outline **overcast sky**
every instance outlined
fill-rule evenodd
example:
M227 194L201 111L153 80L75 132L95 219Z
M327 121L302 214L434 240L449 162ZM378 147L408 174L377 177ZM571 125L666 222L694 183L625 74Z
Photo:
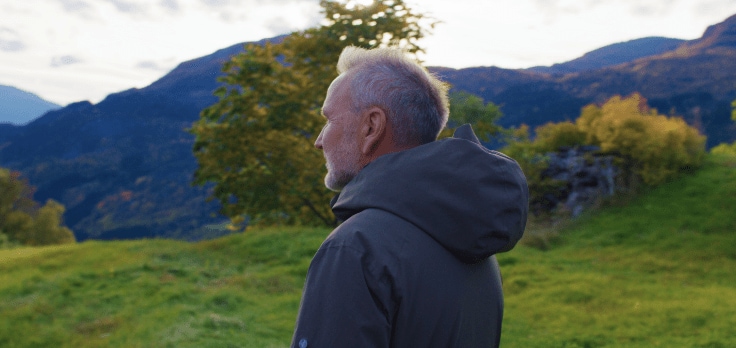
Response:
M253 41L317 25L321 20L319 0L0 0L0 84L13 86L36 94L47 100L63 105L86 99L96 104L108 94L135 87L144 87L162 76L183 61L199 57L240 42ZM718 23L736 13L736 0L404 0L413 8L442 21L422 44L428 53L423 58L427 65L460 68L492 65L507 68L523 68L562 62L576 58L589 51L609 44L650 36L692 39L700 37L707 26Z

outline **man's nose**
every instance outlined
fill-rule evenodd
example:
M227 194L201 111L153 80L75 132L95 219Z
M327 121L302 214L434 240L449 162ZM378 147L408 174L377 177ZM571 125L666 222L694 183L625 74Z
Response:
M314 144L315 147L320 150L323 150L322 141L322 139L324 128L322 128Z

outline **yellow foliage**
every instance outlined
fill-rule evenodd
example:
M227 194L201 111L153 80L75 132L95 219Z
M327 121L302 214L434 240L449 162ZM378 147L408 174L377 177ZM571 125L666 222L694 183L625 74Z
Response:
M573 122L550 123L536 128L536 139L530 141L528 133L528 127L524 126L517 130L514 138L503 151L518 161L527 175L533 197L545 194L534 189L545 190L551 188L550 183L541 182L541 174L545 167L544 154L558 150L561 146L592 145L600 147L601 152L619 156L625 172L636 176L648 185L656 185L672 177L682 170L693 169L701 165L705 152L705 137L679 117L667 117L648 107L645 98L636 93L626 98L614 96L601 106L589 105L582 109L580 117Z
M548 123L542 126L536 128L535 148L539 153L555 151L562 147L570 147L584 144L587 136L577 125L568 121L557 123Z
M645 98L638 94L634 94L627 98L613 97L600 107L592 105L585 107L576 124L586 135L586 142L600 147L603 152L616 153L631 160L635 172L645 183L653 185L660 183L676 174L680 169L695 168L701 164L705 151L705 137L679 117L668 117L661 115L647 106Z
M716 146L711 149L711 153L720 155L735 156L736 156L736 142L735 142L731 144L723 143Z

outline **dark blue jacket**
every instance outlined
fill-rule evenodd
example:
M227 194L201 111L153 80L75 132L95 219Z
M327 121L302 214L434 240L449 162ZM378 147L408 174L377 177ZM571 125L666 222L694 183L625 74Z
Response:
M503 298L499 268L494 254L511 249L521 237L525 226L528 207L528 190L525 178L516 162L502 154L483 148L468 125L464 126L452 138L434 142L401 152L381 156L363 169L344 189L333 203L332 210L344 222L329 235L317 252L309 268L292 344L298 348L352 347L498 347L500 338L503 309Z

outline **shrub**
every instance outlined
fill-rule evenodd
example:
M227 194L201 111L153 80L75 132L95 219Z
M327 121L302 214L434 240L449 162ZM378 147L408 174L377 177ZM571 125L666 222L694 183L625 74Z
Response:
M579 129L586 134L586 143L599 146L604 153L615 153L621 155L636 175L649 185L656 185L676 175L680 170L696 168L701 165L705 151L705 137L679 117L668 117L657 114L656 110L648 108L644 98L637 93L627 98L613 97L600 107L592 105L584 108L576 123Z
M736 156L736 142L735 142L731 144L723 143L716 146L711 149L711 153L715 154L732 156Z
M52 200L48 200L45 205L41 207L32 199L33 189L25 180L21 179L19 173L0 168L0 245L16 243L28 245L41 245L71 243L76 242L71 230L63 226L62 221L64 206Z
M565 184L541 176L547 166L546 154L557 151L561 148L588 145L597 146L601 153L618 156L617 164L623 172L622 176L627 185L640 181L648 185L657 185L671 178L684 170L689 171L701 165L705 154L705 138L694 128L689 126L679 117L667 117L648 107L644 98L637 93L625 98L616 95L600 106L588 105L582 109L580 117L574 122L549 123L536 128L536 137L532 142L527 125L514 130L508 141L508 146L500 150L518 161L527 178L530 190L530 204L533 211L550 210L555 207L545 207L543 197L548 193L553 193Z

